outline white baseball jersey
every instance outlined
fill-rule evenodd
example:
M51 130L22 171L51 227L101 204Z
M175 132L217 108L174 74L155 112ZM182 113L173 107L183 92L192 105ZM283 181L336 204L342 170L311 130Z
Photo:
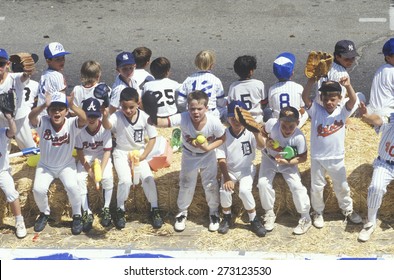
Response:
M30 79L26 85L24 89L24 92L25 102L27 102L30 108L32 108L34 104L35 100L38 96L40 88L38 82Z
M229 173L238 174L251 174L254 159L256 154L255 151L257 146L255 137L253 133L245 129L242 133L237 136L233 134L231 127L230 127L225 130L226 134L226 138L225 142L216 149L216 156L218 160L222 158L226 159L227 167Z
M146 92L153 92L155 96L158 100L158 111L157 116L162 117L167 117L177 113L178 111L177 102L178 92L181 85L177 82L171 79L167 78L163 78L163 79L151 81L146 83L143 88L141 96Z
M152 81L156 79L149 73L149 72L144 69L135 69L133 74L133 78L136 82L138 86L139 90L142 90L146 82Z
M271 86L268 92L268 103L273 112L273 118L279 118L280 110L285 107L291 106L299 110L305 106L305 105L302 99L303 86L293 81L288 80L290 81L278 82Z
M45 103L45 93L47 92L51 94L55 92L64 91L67 87L66 81L64 75L60 72L49 68L45 70L41 76L40 81L40 90L38 96L38 101L37 105L39 106Z
M89 157L93 159L97 158L102 159L104 152L112 150L112 139L110 130L105 130L100 121L97 130L92 133L88 130L87 126L84 127L77 137L75 147L78 150L83 150L85 156Z
M168 119L170 119L171 127L179 126L182 132L183 146L189 151L193 153L200 154L206 152L198 148L193 146L188 140L196 138L199 134L204 135L208 142L210 142L220 137L225 133L225 129L223 125L218 118L206 113L207 121L201 131L196 130L190 117L189 112L181 112L183 113L173 115Z
M132 78L130 84L128 84L122 79L120 75L117 75L115 81L112 86L112 90L110 98L110 105L116 108L120 108L120 95L123 89L127 87L131 87L136 89L139 94L141 95L141 91L138 86L137 82Z
M257 122L261 122L263 118L263 111L261 107L261 101L267 99L267 95L266 95L264 83L262 81L255 79L244 80L236 81L231 84L229 88L228 97L228 101L229 103L234 100L242 101L247 107L247 109L256 120Z
M209 97L208 107L212 112L218 107L226 107L226 100L223 87L221 80L209 71L199 71L194 73L190 76L185 79L180 90L178 98L178 103L182 111L187 108L187 97L189 93L196 90L200 90L205 92Z
M386 107L390 107L394 109L394 66L387 63L383 65L375 72L371 87L370 97L369 102L368 108L374 112L379 114L379 110Z
M78 128L78 117L65 118L65 122L59 131L56 131L51 124L49 116L42 116L37 126L36 130L40 138L39 149L40 147L40 158L39 165L42 167L54 170L60 170L75 160L72 155L75 144L76 136L81 132L81 128Z
M82 104L83 100L85 100L89 98L95 98L94 95L94 90L96 85L92 87L85 87L81 85L76 85L73 90L74 94L74 104L79 107L82 108Z
M349 77L349 75L347 71L344 67L337 63L333 62L332 66L327 75L327 78L322 78L318 80L316 91L315 100L318 104L322 105L322 102L320 97L320 93L318 90L321 86L323 81L331 80L334 81L339 82L342 77ZM346 96L347 93L346 88L341 85L342 90L341 93L342 96L341 103L345 104L347 100L345 100Z
M4 171L9 170L10 166L9 165L9 159L7 155L8 151L8 147L9 139L6 134L8 128L4 127L2 128L0 128L0 172Z
M293 134L289 137L284 137L280 129L280 121L275 118L271 118L266 122L264 127L265 131L269 134L271 138L279 142L279 147L275 150L267 148L267 152L270 156L274 157L278 155L278 153L282 151L286 146L291 146L296 148L299 154L304 154L307 150L306 140L304 135L300 129L296 128Z
M15 120L17 120L25 117L29 114L30 110L29 103L25 99L24 93L24 89L28 81L22 83L21 79L24 73L8 73L6 79L0 85L0 94L6 93L10 91L14 91L16 96L15 113ZM5 120L4 114L0 113L3 119Z
M350 115L352 111L348 111L344 105L337 107L330 115L325 109L325 108L313 101L311 107L307 111L311 119L311 134L310 138L311 146L311 158L320 160L329 159L343 159L345 152L345 126L346 120Z
M118 111L111 115L109 119L112 125L112 132L116 133L116 145L115 149L119 149L124 151L141 150L143 151L145 147L145 137L146 135L149 139L154 138L158 135L156 128L153 126L148 124L147 120L149 116L142 110L138 109L137 112L138 115L136 120L133 124L128 118L126 118L122 111Z

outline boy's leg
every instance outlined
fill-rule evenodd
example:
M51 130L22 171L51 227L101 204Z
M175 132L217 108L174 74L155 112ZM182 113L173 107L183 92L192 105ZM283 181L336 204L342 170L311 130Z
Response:
M131 184L132 186L131 170L128 162L128 158L127 151L123 151L115 149L113 153L114 166L118 176L117 202L117 207L125 211L124 204L127 199L129 195Z
M103 177L101 183L101 184L103 191L104 204L102 210L100 214L100 224L104 227L108 227L111 223L111 217L110 213L109 208L111 202L114 184L113 175L113 167L111 157L108 161L103 173Z
M311 159L311 188L310 192L311 200L311 205L315 212L313 218L313 224L316 228L320 228L324 227L324 223L323 212L325 207L323 195L324 193L324 186L326 185L325 174L325 169L319 160Z
M219 226L218 232L222 234L226 234L229 230L232 225L232 216L231 212L232 200L232 196L233 192L225 190L223 187L223 177L222 175L219 194L220 200L220 204L222 208L223 218Z
M81 203L82 209L83 211L87 211L91 213L90 209L89 209L87 196L88 194L87 186L88 174L84 167L82 166L81 162L78 162L77 167L77 182L79 186L81 193Z
M36 143L34 142L28 117L27 116L20 119L16 120L15 121L17 129L17 132L15 136L15 139L19 148L21 149L33 147L36 147Z

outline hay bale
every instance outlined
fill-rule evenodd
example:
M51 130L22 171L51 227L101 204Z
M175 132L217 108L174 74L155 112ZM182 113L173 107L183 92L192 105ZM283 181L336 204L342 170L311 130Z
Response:
M371 127L358 119L351 118L353 130L347 130L345 145L346 150L345 161L349 185L351 189L354 203L354 209L362 214L366 215L367 211L366 197L373 170L372 163L377 154L378 145L380 138ZM171 166L153 173L158 189L159 205L164 215L175 215L178 211L176 202L179 188L179 173L181 161L181 153L174 153ZM12 172L16 185L21 197L21 204L25 217L36 216L38 212L32 193L32 187L35 169L30 167L26 163L26 157L20 157L11 159ZM49 191L49 198L53 216L57 219L71 216L71 210L65 190L59 180L54 180ZM287 213L298 216L294 206L291 193L281 175L277 175L274 180L274 186L276 193L275 211L278 216ZM130 195L126 203L127 214L137 213L142 214L147 213L150 206L146 199L142 187L138 186L130 191ZM189 210L190 218L201 218L206 219L209 211L206 202L204 192L199 178L194 198ZM339 213L339 207L332 186L331 180L327 176L327 184L324 191L325 204L325 213ZM388 219L393 217L392 209L394 202L393 188L394 182L389 187L381 208L379 212L379 217ZM89 178L89 200L91 208L94 213L99 214L102 206L102 191L96 191L93 183ZM299 165L302 181L309 193L310 187L310 158L304 163ZM233 213L239 218L245 214L241 200L234 193L233 200ZM0 219L12 214L6 205L4 195L0 194L0 203L4 206L0 207ZM263 214L256 184L258 174L256 174L253 191L256 202L256 209L259 215ZM116 204L116 193L117 177L114 169L114 190L111 207L114 208ZM308 121L302 129L307 139L309 148L310 125ZM172 129L158 129L159 134L169 139ZM258 171L261 160L261 152L259 150L254 163Z

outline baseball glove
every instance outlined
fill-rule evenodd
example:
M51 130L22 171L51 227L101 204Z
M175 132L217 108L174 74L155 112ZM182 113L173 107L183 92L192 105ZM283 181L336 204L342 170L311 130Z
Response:
M35 64L38 59L38 56L34 54L26 53L21 52L16 54L11 55L9 60L12 62L12 71L15 72L24 72L31 75L35 70Z
M9 113L10 114L13 116L14 116L16 100L16 96L14 90L10 90L6 93L4 93L0 94L0 109L3 114Z
M158 108L157 99L154 94L153 92L145 92L142 96L141 98L143 110L150 116L150 119L153 124L157 125L157 118Z
M94 92L94 97L98 99L103 100L103 104L102 104L106 109L109 105L109 93L111 92L111 88L109 86L104 83L100 83L95 87Z
M254 118L250 113L249 111L245 109L238 106L236 107L235 108L235 116L236 120L242 124L246 129L252 132L260 132L262 127L261 124L257 123Z
M311 51L308 56L305 68L305 74L307 78L312 78L318 79L322 77L326 77L332 65L333 61L333 57L330 53L322 52Z

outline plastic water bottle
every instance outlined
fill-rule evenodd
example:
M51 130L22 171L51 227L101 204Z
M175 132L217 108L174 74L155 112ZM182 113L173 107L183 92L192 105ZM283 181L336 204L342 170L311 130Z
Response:
M173 151L177 151L180 150L182 144L181 135L181 130L178 128L174 128L172 132L171 141L170 139L170 144L173 149Z

